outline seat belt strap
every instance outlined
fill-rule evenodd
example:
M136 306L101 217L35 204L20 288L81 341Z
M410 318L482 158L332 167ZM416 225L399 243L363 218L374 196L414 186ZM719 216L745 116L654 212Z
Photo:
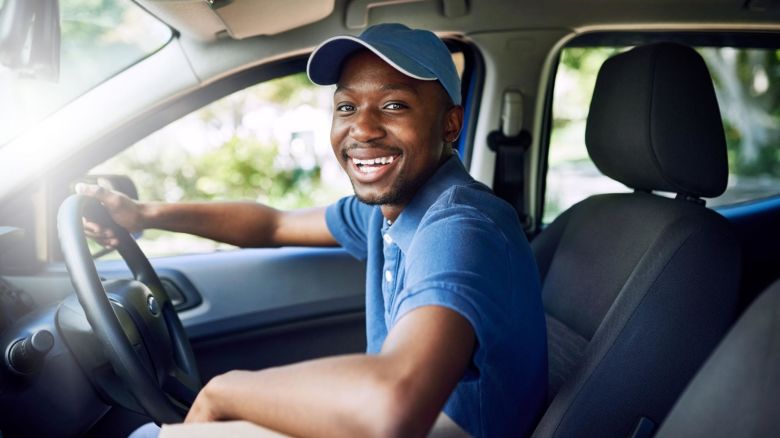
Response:
M504 93L501 126L499 130L490 132L487 139L488 147L496 153L496 162L494 175L493 188L496 195L510 203L515 209L522 224L526 227L527 217L524 205L524 159L525 153L531 143L531 134L526 130L522 129L522 113L523 97L519 91L508 90Z

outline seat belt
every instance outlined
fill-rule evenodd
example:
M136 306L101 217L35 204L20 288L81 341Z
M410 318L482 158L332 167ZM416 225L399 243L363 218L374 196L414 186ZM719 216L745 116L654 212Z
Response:
M523 107L523 96L519 91L513 90L504 91L500 129L489 133L487 140L489 148L496 153L496 161L493 184L493 189L496 195L508 202L514 207L523 226L527 229L529 225L528 216L525 211L524 200L524 155L531 143L531 134L522 127Z

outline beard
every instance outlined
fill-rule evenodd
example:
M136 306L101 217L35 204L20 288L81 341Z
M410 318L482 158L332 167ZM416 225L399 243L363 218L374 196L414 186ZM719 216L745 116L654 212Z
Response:
M415 178L410 178L407 173L401 171L388 190L384 193L368 196L360 195L355 186L355 182L350 179L356 197L362 202L369 205L377 205L381 206L386 205L405 205L409 203L423 184L432 176L436 169L435 167L428 172L420 174Z
M402 205L407 203L413 196L419 187L416 181L410 183L408 179L401 173L395 180L388 191L381 194L369 196L364 196L359 194L354 181L350 180L356 197L362 202L369 205Z

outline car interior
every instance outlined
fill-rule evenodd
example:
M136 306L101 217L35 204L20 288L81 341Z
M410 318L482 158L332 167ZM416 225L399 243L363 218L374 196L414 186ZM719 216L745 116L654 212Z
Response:
M0 103L0 136L0 387L0 436L124 437L145 422L180 422L204 382L233 368L257 370L325 356L365 351L365 265L339 248L238 248L156 230L121 234L118 251L106 250L84 238L81 217L105 218L99 204L73 194L76 182L94 182L147 202L253 200L286 209L325 205L351 192L332 155L328 137L333 89L311 85L305 77L307 56L329 36L359 33L372 24L395 22L435 31L449 47L460 75L465 117L456 152L471 174L515 207L539 267L546 320L549 364L548 404L533 437L772 436L780 434L780 419L775 413L780 391L780 282L780 148L780 3L762 0L596 2L503 0L0 0Z

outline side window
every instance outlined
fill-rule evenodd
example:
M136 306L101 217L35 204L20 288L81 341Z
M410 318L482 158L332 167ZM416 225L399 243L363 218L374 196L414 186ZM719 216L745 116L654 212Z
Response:
M90 174L121 174L129 176L136 184L141 200L170 202L191 201L246 200L261 202L277 208L287 209L326 205L351 192L351 186L332 153L329 137L332 101L332 88L312 85L303 72L271 80L234 93L197 110L145 138L114 157L92 169ZM148 229L137 242L149 257L209 252L233 247L188 235Z
M714 207L760 199L780 193L780 155L776 146L780 138L780 50L721 47L696 48L707 64L712 77L723 120L728 149L729 179L726 192L717 198L707 200L707 205ZM601 174L588 156L584 141L585 125L596 76L601 65L608 57L627 49L626 47L572 47L563 49L556 77L552 110L553 121L549 149L543 223L549 223L560 213L575 203L591 195L600 193L630 191L627 187Z

